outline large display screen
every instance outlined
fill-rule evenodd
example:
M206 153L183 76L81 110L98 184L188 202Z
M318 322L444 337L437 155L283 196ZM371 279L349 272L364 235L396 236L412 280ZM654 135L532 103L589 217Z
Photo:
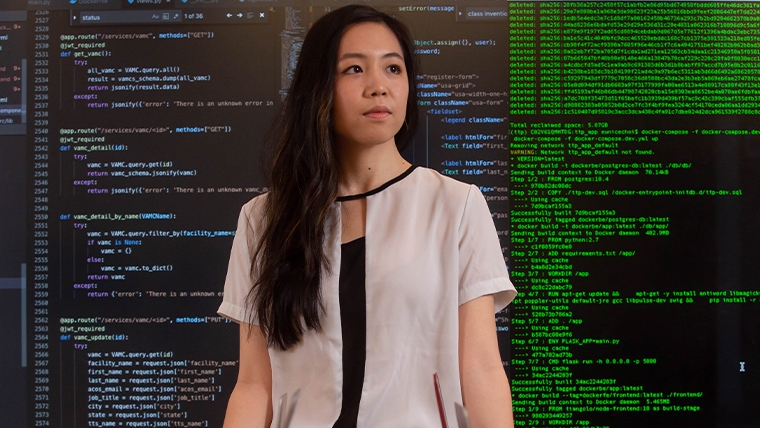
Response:
M760 2L647 2L373 1L365 2L402 19L412 30L421 71L416 82L421 127L404 155L412 163L479 186L488 201L518 298L496 318L501 354L511 384L516 427L760 427L760 81ZM287 92L304 37L313 22L343 1L179 0L31 0L0 3L0 321L0 404L5 422L17 427L220 427L238 368L238 326L217 315L237 216L243 203L267 190L265 132Z

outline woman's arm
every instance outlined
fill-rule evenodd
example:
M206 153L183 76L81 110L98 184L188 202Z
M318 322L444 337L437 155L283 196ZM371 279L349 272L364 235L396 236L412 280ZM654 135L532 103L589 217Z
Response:
M486 295L467 302L459 307L459 360L461 383L464 404L468 411L472 428L510 428L514 427L511 394L509 384L502 363L498 347L494 313L494 296Z
M240 323L240 359L238 380L229 400L224 423L224 428L269 428L272 420L272 403L271 399L272 383L272 371L266 341L262 332L258 326L253 326L250 336L248 334L249 324Z

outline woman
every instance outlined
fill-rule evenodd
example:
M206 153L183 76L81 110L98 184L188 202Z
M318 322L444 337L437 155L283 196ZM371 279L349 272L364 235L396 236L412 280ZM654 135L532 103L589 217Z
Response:
M219 313L240 323L240 373L227 409L225 427L269 427L273 418L272 398L301 389L292 427L440 427L432 374L438 372L449 422L455 422L453 402L464 402L470 413L473 427L512 427L510 392L497 347L493 311L504 307L515 297L488 208L478 188L442 176L432 170L412 167L398 152L413 136L416 126L413 47L408 30L395 19L365 6L348 6L329 13L313 25L304 42L291 88L275 128L278 145L272 169L270 192L252 200L242 208Z

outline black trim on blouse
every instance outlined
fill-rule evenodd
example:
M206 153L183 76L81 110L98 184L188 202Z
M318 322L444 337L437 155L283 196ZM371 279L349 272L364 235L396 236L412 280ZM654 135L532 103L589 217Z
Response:
M366 314L365 265L366 249L365 238L362 237L341 245L341 260L339 282L339 297L341 330L343 347L342 352L343 371L342 402L341 413L332 428L356 428L364 380L366 355Z
M364 193L352 195L342 196L337 197L337 201L340 202L348 201L365 198L372 195L376 194L406 177L417 167L413 164L404 172L398 176L390 180L377 188Z

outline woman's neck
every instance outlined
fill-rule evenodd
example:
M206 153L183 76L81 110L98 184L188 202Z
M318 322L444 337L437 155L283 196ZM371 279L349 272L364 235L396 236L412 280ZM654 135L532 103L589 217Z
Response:
M339 171L338 196L344 196L365 193L378 187L401 174L411 166L400 154L393 141L392 142L370 147L363 147L353 150L345 150L342 146L338 152Z

